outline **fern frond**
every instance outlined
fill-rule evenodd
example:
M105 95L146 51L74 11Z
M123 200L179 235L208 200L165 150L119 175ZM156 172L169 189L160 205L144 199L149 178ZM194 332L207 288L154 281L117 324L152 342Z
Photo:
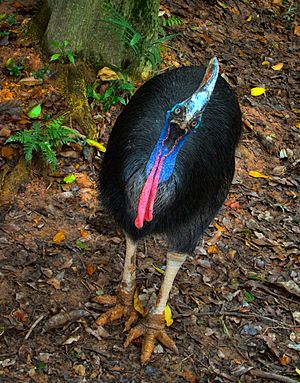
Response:
M55 169L56 169L58 162L57 157L56 159L56 154L52 148L50 143L48 141L44 141L44 142L39 143L39 148L45 161Z

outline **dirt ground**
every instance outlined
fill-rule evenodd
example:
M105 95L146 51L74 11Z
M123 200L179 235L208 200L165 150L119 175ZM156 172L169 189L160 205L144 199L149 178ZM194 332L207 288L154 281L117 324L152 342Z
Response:
M182 19L183 24L169 28L170 33L181 32L171 44L178 49L164 52L165 66L189 65L205 63L215 55L219 58L224 77L236 92L243 112L244 132L236 157L236 174L226 203L208 230L195 255L187 260L176 279L170 300L174 322L167 331L176 342L180 354L173 354L158 344L149 364L141 366L139 360L141 340L137 340L126 349L122 346L126 337L121 320L100 329L93 322L106 308L92 301L97 294L114 293L120 280L124 254L124 236L97 202L96 182L102 154L96 158L92 167L76 147L64 148L59 157L60 165L57 171L44 179L37 170L31 170L31 182L22 184L13 203L2 217L0 228L0 383L41 383L118 382L122 383L181 382L300 382L300 334L299 187L299 68L299 27L296 20L297 4L289 0L215 1L165 0L162 9ZM22 112L35 103L42 103L45 111L55 116L66 105L62 94L55 86L55 71L40 83L25 87L19 81L45 65L36 46L23 46L18 39L20 27L35 12L26 1L0 3L0 13L14 14L15 24L2 23L0 41L0 103L14 100L8 112L0 109L0 170L14 167L21 153L21 146L14 144L8 151L4 140L18 130L30 127L30 122ZM148 238L138 249L138 293L149 298L156 294L163 279L159 269L164 267L166 251L162 238ZM105 144L119 108L114 108L104 116L100 106L95 105L93 115L99 129L99 141ZM10 56L23 67L19 76L10 76L4 64ZM263 87L267 92L257 97L250 95L253 87ZM76 175L75 183L64 184L63 177L72 173Z

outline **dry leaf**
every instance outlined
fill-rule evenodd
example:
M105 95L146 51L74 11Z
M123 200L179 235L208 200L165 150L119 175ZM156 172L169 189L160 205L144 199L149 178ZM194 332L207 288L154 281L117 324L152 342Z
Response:
M80 339L80 335L76 335L78 336L73 336L69 338L64 342L63 341L63 345L69 345L73 343L78 341Z
M261 95L265 93L266 89L262 87L255 87L251 89L251 96L255 96L256 97Z
M264 61L263 60L262 65L265 66L269 68L271 64L269 61Z
M91 146L96 147L99 151L104 152L106 152L106 149L104 145L94 140L88 139L86 139L86 143Z
M20 80L19 83L20 84L22 84L28 86L32 86L39 85L43 83L43 80L41 79L36 79L35 77L31 76L32 77L27 77Z
M94 273L96 270L96 269L92 264L88 264L86 267L86 271L87 275L91 277Z
M249 17L245 20L248 22L250 22L252 19L252 15L248 16Z
M139 298L137 290L135 290L134 297L134 309L138 312L143 316L145 316L146 312L146 311L141 303L140 299Z
M227 9L228 7L226 4L220 1L217 1L218 5L224 9Z
M168 304L165 308L164 313L166 325L169 327L170 326L173 324L172 314L171 309L169 305Z
M226 230L225 228L221 226L216 223L214 224L216 225L214 225L217 230L223 232L227 231Z
M60 288L60 285L61 281L55 278L51 278L53 279L49 279L47 282L48 284L52 286L57 290L61 289Z
M111 69L107 67L103 67L102 69L98 71L98 77L103 81L108 81L117 80L119 77L117 73Z
M294 31L294 33L295 35L300 37L300 26L295 26Z
M271 68L275 71L278 71L282 69L284 64L283 63L279 63L275 65L274 64Z
M28 322L28 314L22 310L20 309L18 310L13 311L12 316L14 319L21 323L25 323Z
M278 359L278 360L280 364L280 365L284 366L288 365L291 361L291 358L288 356L284 354L283 356Z
M213 246L209 246L207 250L208 254L212 255L213 254L217 254L218 252L218 248L216 246L212 245Z
M53 242L58 243L59 243L65 240L65 235L64 231L58 231L54 237L53 238Z
M78 229L80 230L80 233L81 237L86 238L87 237L89 233L83 229L82 228Z
M84 377L86 372L86 367L84 365L80 364L78 365L76 365L72 368L74 368L74 372L78 375L82 377Z
M271 177L263 174L257 171L249 171L248 173L251 177L258 178L271 179Z
M294 322L300 323L300 312L294 312L292 313L293 319L296 321Z
M276 282L276 285L281 286L287 290L289 292L299 297L300 297L300 287L295 281L291 280L287 281L279 282Z
M14 155L14 151L13 148L9 147L2 147L1 150L1 156L5 158L10 160L13 159Z

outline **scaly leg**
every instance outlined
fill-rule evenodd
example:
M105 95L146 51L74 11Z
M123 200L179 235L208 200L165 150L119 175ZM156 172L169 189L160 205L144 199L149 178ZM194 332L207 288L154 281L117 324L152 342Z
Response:
M166 347L177 353L178 351L175 343L167 334L164 328L165 326L164 312L174 280L178 271L188 255L175 253L167 253L167 266L164 275L164 279L160 289L158 298L156 303L147 316L136 326L132 328L124 344L126 347L135 339L142 335L144 336L142 347L141 358L142 364L147 363L149 360L153 351L155 339L157 339Z
M128 330L133 322L138 318L138 312L134 308L133 304L135 288L136 288L136 249L137 245L126 235L126 250L124 266L122 279L117 296L105 295L96 297L95 300L99 303L104 304L115 305L112 308L100 315L100 317L96 320L96 324L101 326L118 319L124 316L127 319L125 323L125 330Z

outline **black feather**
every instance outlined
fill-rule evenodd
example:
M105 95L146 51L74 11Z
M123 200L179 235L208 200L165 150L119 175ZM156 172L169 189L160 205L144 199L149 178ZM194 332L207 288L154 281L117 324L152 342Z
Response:
M219 76L211 98L204 112L197 132L189 137L178 155L172 177L159 185L154 206L154 216L152 222L146 222L142 229L137 229L134 225L140 193L146 179L146 165L164 125L167 111L175 105L191 96L197 90L206 70L201 67L184 67L164 73L145 83L135 94L118 118L112 131L104 158L100 175L101 198L122 229L135 240L142 238L153 233L165 234L172 250L181 253L192 253L204 232L222 205L228 193L234 172L234 155L241 131L241 114L236 98L225 81Z

